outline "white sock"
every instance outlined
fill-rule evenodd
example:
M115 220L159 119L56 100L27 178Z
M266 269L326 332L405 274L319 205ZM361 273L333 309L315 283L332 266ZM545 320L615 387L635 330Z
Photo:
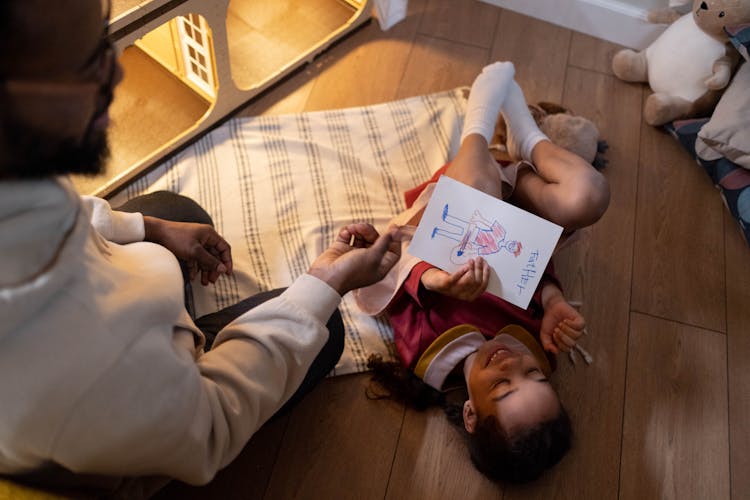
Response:
M507 126L507 143L508 153L514 161L522 159L530 162L533 150L537 143L543 140L549 140L547 136L539 129L529 110L522 90L514 80L509 86L508 92L502 106L502 113Z
M499 112L515 73L515 68L511 62L497 62L485 67L475 80L472 85L468 100L461 140L470 134L475 133L481 134L490 143L493 136Z

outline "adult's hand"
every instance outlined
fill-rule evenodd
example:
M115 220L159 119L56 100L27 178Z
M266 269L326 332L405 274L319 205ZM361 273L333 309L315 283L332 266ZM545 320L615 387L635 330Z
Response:
M404 237L395 226L381 236L372 225L364 223L354 223L346 226L340 230L335 240L311 265L308 273L327 283L342 296L348 291L375 283L384 277L400 258L401 245L400 240Z
M479 297L487 288L490 276L490 269L488 263L481 256L475 259L471 259L455 272L451 274L436 268L429 269L423 273L420 279L423 286L428 290L465 301L472 301Z
M215 283L220 274L231 275L233 266L230 246L215 230L212 226L206 224L175 222L148 216L144 216L145 232L145 239L163 246L168 249L178 258L187 264L191 281L200 271L202 284Z

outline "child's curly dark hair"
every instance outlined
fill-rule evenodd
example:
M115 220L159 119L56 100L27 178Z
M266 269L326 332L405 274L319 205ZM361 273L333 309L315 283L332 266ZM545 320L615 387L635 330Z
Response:
M442 408L450 422L454 424L465 437L472 461L477 469L491 480L515 483L525 483L538 478L544 471L558 463L571 447L572 429L570 418L561 404L559 414L552 419L510 437L494 416L480 417L473 433L467 432L464 427L462 407L448 403L445 394L429 386L397 361L384 361L380 355L370 355L367 366L373 371L367 396L374 399L390 398L404 403L419 411L435 406ZM376 391L373 385L379 385L385 392Z

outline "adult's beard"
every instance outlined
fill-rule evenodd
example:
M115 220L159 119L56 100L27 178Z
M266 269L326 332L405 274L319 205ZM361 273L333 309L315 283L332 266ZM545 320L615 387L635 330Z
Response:
M9 150L3 156L8 161L0 166L0 178L39 178L58 175L78 174L94 176L103 172L110 153L107 132L94 130L89 132L80 144L71 139L61 139L37 130L29 130L22 126L6 131L6 146Z

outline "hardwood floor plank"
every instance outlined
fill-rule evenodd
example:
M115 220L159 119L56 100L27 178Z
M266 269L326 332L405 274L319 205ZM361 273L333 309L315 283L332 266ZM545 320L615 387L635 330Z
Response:
M375 21L364 27L341 44L332 48L313 64L319 73L305 107L306 111L333 109L374 104L394 100L406 66L426 0L411 0L409 4L408 17L384 33Z
M724 248L722 217L724 209L721 200L707 175L672 137L659 129L644 124L642 128L636 225L633 288L633 310L721 332L726 332L725 309ZM648 90L644 88L644 99Z
M569 61L569 65L598 72L609 75L613 75L611 66L613 57L615 53L624 48L619 45L577 32L573 32L571 39Z
M698 498L729 499L729 480L727 410L726 335L636 313L631 318L627 383L623 432L622 467L620 486L620 499L650 498L673 499Z
M507 488L505 500L534 498L544 499L561 495L565 498L617 499L623 398L625 384L627 341L635 207L637 179L636 158L631 152L638 150L640 114L640 91L633 89L612 77L570 67L565 83L565 104L595 122L609 142L609 164L604 171L611 187L611 201L608 210L600 221L583 231L579 238L555 256L556 268L568 298L581 301L589 335L581 344L593 355L594 363L588 366L579 357L577 365L572 365L566 356L558 356L559 368L552 381L573 422L575 436L574 447L559 465L532 486ZM616 93L618 101L609 97Z
M485 48L490 48L501 9L489 4L483 3L476 0L429 0L426 4L418 32L449 41Z
M364 396L369 377L368 373L326 379L293 410L265 497L269 500L294 499L356 498L364 500L384 498L404 411L403 406L370 400Z
M447 419L442 410L436 408L421 412L407 409L388 486L387 499L396 500L406 499L415 500L448 499L453 498L502 499L502 488L486 478L473 467L463 435Z
M470 86L485 65L488 57L488 50L466 45L461 45L435 38L422 36L417 36L396 95L397 98L402 98L421 95L442 90L446 90L461 86Z
M289 413L269 422L254 435L236 459L225 468L221 470L211 482L204 486L200 487L191 486L178 481L173 481L155 496L153 500L208 500L220 498L226 500L258 500L263 498L274 466L289 419Z
M727 323L729 403L729 425L731 480L732 499L746 498L750 492L750 445L750 370L750 291L750 248L740 233L735 219L731 217L728 211L724 209L727 297Z
M527 102L534 103L541 101L562 102L562 87L565 77L571 34L570 30L563 28L507 10L502 10L497 31L490 54L490 61L503 60L513 61L516 68L516 79L524 91Z

